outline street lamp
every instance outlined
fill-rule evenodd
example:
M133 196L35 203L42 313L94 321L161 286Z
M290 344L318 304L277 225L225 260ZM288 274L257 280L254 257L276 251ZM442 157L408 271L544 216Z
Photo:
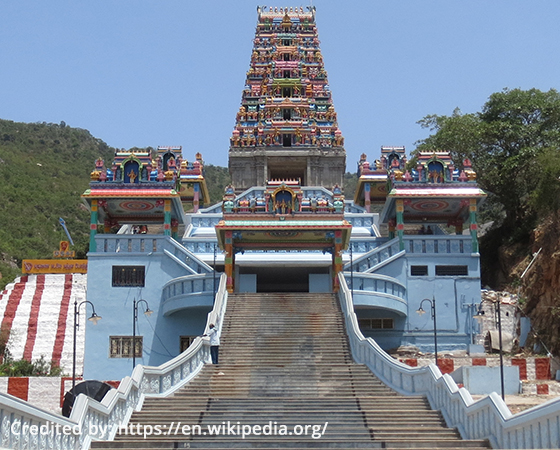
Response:
M72 391L75 387L76 371L76 356L77 334L77 330L79 326L79 308L84 304L90 304L92 308L92 315L87 319L97 326L97 322L103 318L96 314L94 305L91 301L85 300L78 304L77 300L75 300L74 305L74 320L73 343L73 359L72 382Z
M502 326L501 317L501 295L498 291L498 297L496 302L492 302L494 306L495 319L495 323L498 328L499 344L500 368L501 397L505 401L504 375L503 354ZM477 318L484 316L484 311L482 308L482 301L481 301L478 312L474 317Z
M419 309L416 311L421 317L426 311L422 308L423 302L429 302L431 309L431 318L433 319L434 335L435 359L435 363L438 367L438 362L437 339L437 331L436 312L436 308L435 297L431 300L426 298L421 301Z
M354 282L353 271L354 273L353 266L353 252L352 243L351 241L349 245L350 255L350 260L351 280L351 292L352 300L353 302L354 290Z
M216 243L214 243L213 246L213 293L214 300L213 301L215 300L216 288L216 266L217 248Z
M143 299L138 300L134 299L133 302L133 331L132 344L133 366L133 370L135 367L136 351L136 344L135 340L136 334L136 324L138 317L138 305L141 303L145 303L146 307L144 314L149 317L153 312L149 307L148 302Z

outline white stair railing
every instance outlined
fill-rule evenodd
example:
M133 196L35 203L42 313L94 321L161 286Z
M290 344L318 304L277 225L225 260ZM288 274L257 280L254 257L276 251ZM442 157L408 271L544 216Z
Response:
M189 348L177 357L158 367L137 365L130 377L125 377L117 389L110 390L100 402L81 394L76 399L69 419L40 409L10 395L0 393L0 447L5 449L24 450L87 450L93 440L111 440L128 421L133 412L140 409L146 396L163 397L171 394L191 380L210 359L209 341L198 336ZM206 328L211 323L216 323L220 331L227 304L226 275L222 274L213 310L209 313Z
M449 427L457 428L464 439L488 439L493 448L512 449L560 449L560 399L556 399L517 414L513 415L498 394L493 393L475 402L466 388L459 388L448 374L442 375L439 369L433 364L427 367L412 368L396 360L383 351L373 339L364 337L359 328L350 293L342 272L339 276L340 286L339 297L353 358L357 363L364 364L379 378L390 387L403 394L410 395L426 395L432 408L441 411Z

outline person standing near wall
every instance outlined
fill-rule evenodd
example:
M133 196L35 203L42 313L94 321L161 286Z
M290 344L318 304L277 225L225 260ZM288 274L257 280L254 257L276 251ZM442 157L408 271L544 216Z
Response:
M219 339L218 330L213 323L209 325L210 331L206 334L202 336L210 337L210 348L212 363L214 364L218 364L219 354L219 349L220 341Z

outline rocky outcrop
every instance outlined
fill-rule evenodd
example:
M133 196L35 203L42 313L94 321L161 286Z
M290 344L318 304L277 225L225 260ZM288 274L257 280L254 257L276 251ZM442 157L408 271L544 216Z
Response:
M556 217L551 217L534 230L534 238L531 250L533 255L542 249L529 269L521 280L521 298L520 302L524 311L531 319L533 328L536 333L531 335L529 342L544 343L545 349L557 356L560 352L560 222ZM524 261L515 268L513 272L519 279L534 257L530 254Z

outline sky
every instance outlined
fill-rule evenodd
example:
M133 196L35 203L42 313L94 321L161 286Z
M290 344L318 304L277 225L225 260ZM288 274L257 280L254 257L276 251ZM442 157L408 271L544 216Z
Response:
M182 144L185 159L192 160L199 150L208 164L227 166L228 147L249 65L257 17L256 5L281 6L315 6L321 48L339 124L345 138L348 171L354 171L361 154L366 153L371 161L379 157L381 145L404 145L409 153L429 132L416 123L428 114L450 115L456 107L466 114L479 111L492 93L508 88L560 89L560 0L307 0L302 3L257 3L247 0L196 1L192 0L0 0L0 118L20 122L64 122L70 126L86 129L112 147L123 148Z

